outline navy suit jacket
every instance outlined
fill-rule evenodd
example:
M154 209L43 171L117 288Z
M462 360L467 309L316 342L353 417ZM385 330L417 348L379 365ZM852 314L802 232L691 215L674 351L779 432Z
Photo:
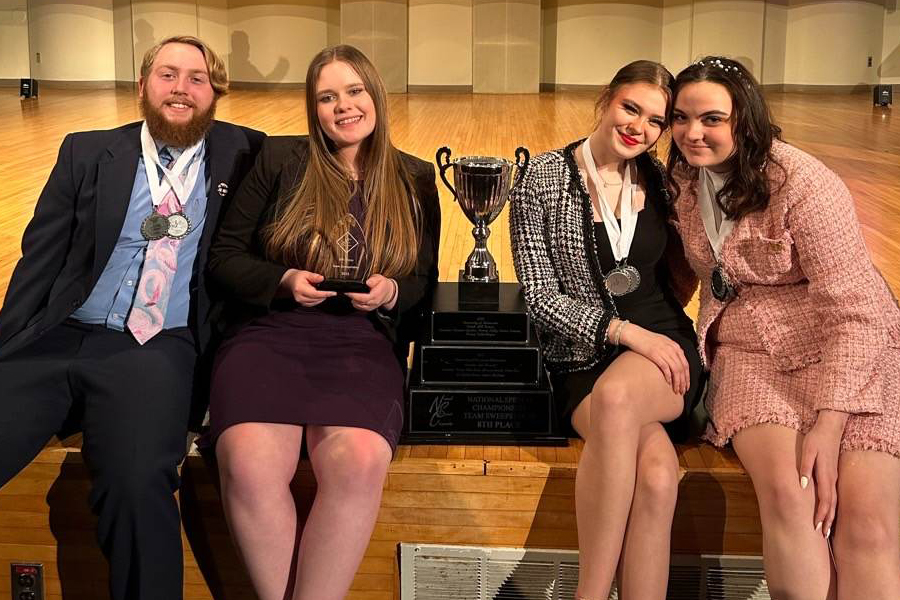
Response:
M67 135L60 148L58 159L36 205L34 216L25 230L22 242L22 257L13 272L0 315L0 359L26 346L66 319L86 300L106 265L120 234L128 206L141 152L140 134L141 121L110 130L75 133ZM210 182L206 222L201 239L191 283L191 305L188 322L200 353L205 350L218 326L216 322L219 309L204 272L209 245L224 209L252 164L266 134L252 129L215 121L207 135L207 171Z

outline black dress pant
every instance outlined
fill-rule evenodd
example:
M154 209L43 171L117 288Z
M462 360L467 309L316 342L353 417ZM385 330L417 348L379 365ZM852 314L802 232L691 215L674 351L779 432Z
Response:
M75 417L83 432L83 456L93 481L88 503L98 518L97 540L110 565L110 588L112 600L178 600L182 598L183 568L179 513L174 494L179 486L178 464L184 459L196 353L193 339L187 328L164 330L141 347L129 333L69 321L45 333L38 341L0 361L0 487L10 480L34 458L54 434Z

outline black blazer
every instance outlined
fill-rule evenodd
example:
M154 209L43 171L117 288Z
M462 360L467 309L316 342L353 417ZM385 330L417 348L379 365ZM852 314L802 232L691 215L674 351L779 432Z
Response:
M25 230L22 242L22 257L13 272L0 316L0 359L26 346L71 315L88 297L108 261L124 223L141 153L140 135L141 121L110 130L75 133L67 135L60 148L58 159L36 205L34 216ZM206 220L192 277L189 325L201 353L208 344L213 330L212 321L217 313L203 269L211 239L223 206L227 205L245 173L249 170L265 136L262 132L222 122L214 122L207 136L207 173L210 183Z
M290 267L268 260L265 256L261 230L275 219L279 210L301 183L308 163L310 145L306 136L274 136L266 139L255 165L242 184L232 205L229 209L210 251L209 268L211 277L235 300L231 332L251 319L277 310L278 302L273 306L281 278ZM412 339L418 327L421 309L437 279L437 257L440 227L440 208L433 166L429 163L401 152L402 161L409 173L422 209L423 220L416 267L411 274L398 278L398 299L395 307L388 316L379 311L372 311L369 316L389 339L395 342L398 354L405 358L406 354L403 344Z

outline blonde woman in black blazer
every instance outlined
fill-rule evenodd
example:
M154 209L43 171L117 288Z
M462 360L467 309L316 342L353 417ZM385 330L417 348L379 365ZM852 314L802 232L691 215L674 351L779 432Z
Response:
M339 600L345 597L373 530L388 466L401 429L406 333L417 325L418 308L436 279L439 206L432 165L396 150L389 141L386 90L370 62L355 47L339 46L322 50L309 67L306 90L309 137L274 138L266 144L226 216L210 258L210 274L234 300L231 336L223 343L214 365L210 413L227 519L260 600ZM341 293L316 289L333 265L332 248L323 242L330 231L355 235L348 247L366 275L367 292ZM316 499L301 532L290 487L304 441L317 481ZM360 229L340 229L349 213Z

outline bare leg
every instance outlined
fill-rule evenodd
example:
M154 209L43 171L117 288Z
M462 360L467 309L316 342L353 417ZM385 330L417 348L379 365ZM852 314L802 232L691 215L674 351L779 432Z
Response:
M302 428L294 425L263 423L242 423L226 429L219 438L216 447L224 508L229 526L260 600L283 600L287 592L289 574L292 566L297 532L297 511L290 487L299 459Z
M659 370L651 361L629 350L615 360L598 379L589 397L576 408L572 418L573 425L585 441L576 477L576 514L578 527L580 574L577 596L593 600L607 598L621 554L635 489L639 445L644 427L649 424L670 421L681 413L684 399L672 391ZM664 590L667 572L662 579L661 585Z
M651 423L642 428L638 451L636 484L617 576L619 598L624 600L665 599L669 574L671 530L677 498L679 478L679 465L676 452L664 428L658 423Z
M900 597L900 501L900 460L885 453L866 451L843 452L839 462L837 518L833 536L833 546L837 570L838 596L839 600L894 600Z
M780 425L762 424L742 430L733 439L734 448L752 480L758 501L763 532L763 551L767 582L773 598L780 600L822 600L835 598L835 585L828 547L824 537L814 526L815 493L813 484L803 491L799 483L799 455L803 436L796 431Z
M379 509L384 482L392 455L390 445L381 435L369 430L349 427L309 426L307 444L318 487L315 500L306 522L300 544L294 600L342 600L348 591L370 539Z

